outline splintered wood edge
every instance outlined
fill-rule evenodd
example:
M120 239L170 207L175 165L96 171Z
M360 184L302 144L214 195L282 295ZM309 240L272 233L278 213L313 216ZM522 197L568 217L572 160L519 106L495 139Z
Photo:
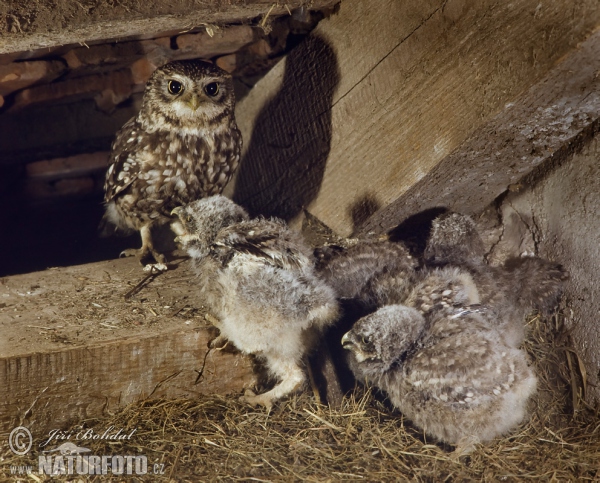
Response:
M207 344L212 338L208 329L178 330L145 337L140 336L43 353L37 353L0 359L0 394L4 395L0 404L0 432L8 432L21 424L38 433L75 421L102 416L128 404L148 398L163 398L193 397L202 394L236 394L253 384L254 378L251 362L247 357L218 350L209 350Z
M174 14L165 14L157 15L153 12L138 8L118 18L96 18L87 23L69 23L68 11L60 10L54 13L62 17L68 24L59 30L48 31L41 28L37 31L12 33L5 32L0 42L0 54L50 48L70 44L84 45L108 41L134 40L147 37L154 32L162 35L176 31L184 33L196 27L203 26L209 28L221 25L249 22L257 17L262 17L263 26L270 18L289 14L291 10L305 5L306 2L298 0L287 0L286 5L258 0L243 1L243 5L228 5L222 6L196 4L196 8L187 11L176 7ZM333 7L340 0L311 0L310 8L316 10Z
M511 186L524 178L534 182L555 165L563 162L580 149L600 130L600 32L598 30L546 75L542 80L506 106L504 110L477 131L458 148L444 159L424 177L391 203L377 212L355 231L355 235L386 232L412 215L431 208L442 207L470 214L480 212Z

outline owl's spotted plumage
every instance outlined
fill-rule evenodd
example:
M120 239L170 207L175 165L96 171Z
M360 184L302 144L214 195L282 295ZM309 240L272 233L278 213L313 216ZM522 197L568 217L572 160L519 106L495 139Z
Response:
M306 378L302 367L306 354L315 347L320 330L334 322L339 311L333 291L314 274L312 253L299 234L289 229L283 221L277 219L249 218L243 209L223 196L212 196L175 210L186 233L177 237L192 258L197 271L199 289L218 318L221 337L230 341L242 352L255 355L264 360L268 369L280 382L263 395L247 395L245 401L270 407L272 402L301 387Z
M386 392L392 404L417 426L441 441L456 445L458 453L470 451L475 443L488 441L511 430L526 417L526 401L535 391L537 381L524 352L507 345L495 326L493 311L473 311L461 309L454 312L436 311L425 317L415 309L400 305L388 305L359 320L342 339L342 345L352 353L351 368L359 380L367 381Z
M103 219L104 234L110 233L109 226L126 231L140 231L142 240L140 259L144 265L153 258L161 269L165 268L165 257L154 248L151 233L152 227L172 221L170 213L175 207L187 204L197 199L221 193L238 166L241 151L242 139L234 118L235 102L232 79L228 74L212 64L196 60L171 62L156 70L147 82L140 112L120 129L113 144L105 185L105 198L106 212Z

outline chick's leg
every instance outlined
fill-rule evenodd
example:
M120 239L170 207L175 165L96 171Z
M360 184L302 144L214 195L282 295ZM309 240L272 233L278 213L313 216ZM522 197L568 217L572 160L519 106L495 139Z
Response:
M242 399L246 402L252 405L261 405L270 410L274 401L290 394L299 389L304 383L306 378L304 373L295 360L288 360L277 358L268 358L267 363L270 370L273 374L280 378L280 382L274 386L271 390L259 395L255 395L252 391L247 391L245 395Z

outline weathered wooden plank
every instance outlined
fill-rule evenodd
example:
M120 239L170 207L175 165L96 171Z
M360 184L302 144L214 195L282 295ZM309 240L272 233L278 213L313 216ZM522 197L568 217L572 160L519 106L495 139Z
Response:
M129 298L123 297L143 276L137 260L119 260L50 270L0 279L0 432L5 432L20 424L39 432L71 421L94 417L132 402L149 397L177 397L211 393L226 394L240 392L255 380L249 358L223 351L208 351L208 342L216 335L204 317L206 309L195 293L194 280L184 262L175 269L157 277ZM203 375L195 385L199 371Z
M527 175L536 177L536 168L541 169L545 163L559 163L583 147L600 128L600 32L596 32L575 51L565 58L540 81L512 102L499 114L478 130L456 150L445 158L423 178L396 200L371 217L358 231L358 233L387 231L414 213L437 206L444 206L459 212L478 213L507 189L509 185L516 183Z
M8 0L8 4L3 13L5 17L0 25L0 54L46 48L70 44L85 43L109 39L146 38L150 35L160 33L164 36L174 35L203 25L211 26L248 21L260 17L285 15L290 11L306 4L305 0L290 0L283 3L275 3L270 0L214 0L199 2L192 0L184 0L176 2L140 2L136 0L124 0L115 5L109 3L88 7L70 2L54 2L50 0L41 0L32 4L24 4L19 0ZM316 9L327 8L336 4L340 0L311 0L310 7Z
M240 104L237 115L248 145L235 190L235 197L255 211L293 218L303 205L343 236L353 231L351 211L367 198L372 206L385 206L397 199L519 94L541 79L560 57L573 50L600 21L596 1L543 3L527 0L506 3L459 0L420 2L345 0L338 14L322 21L307 42L263 78Z

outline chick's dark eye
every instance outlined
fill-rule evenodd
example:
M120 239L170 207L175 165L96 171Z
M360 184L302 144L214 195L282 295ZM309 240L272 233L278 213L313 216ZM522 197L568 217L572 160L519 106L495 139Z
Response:
M361 340L363 344L369 344L370 342L370 338L367 336L362 336Z
M217 82L213 82L208 84L204 87L206 94L212 97L216 96L219 92L219 85Z
M174 80L169 80L168 83L168 92L173 95L177 95L182 93L184 89L184 88L181 82Z

